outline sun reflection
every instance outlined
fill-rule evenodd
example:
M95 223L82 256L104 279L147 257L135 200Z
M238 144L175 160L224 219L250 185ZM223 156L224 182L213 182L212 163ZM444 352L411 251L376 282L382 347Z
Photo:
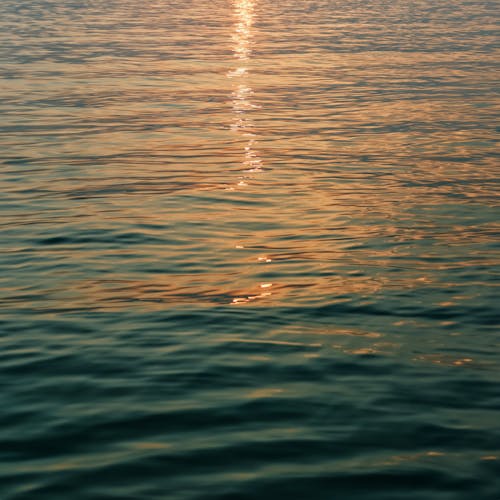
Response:
M233 112L233 120L230 126L231 130L248 141L244 148L242 165L244 173L258 173L262 171L262 162L259 157L259 152L254 148L256 135L253 122L248 113L261 107L252 102L253 90L249 83L249 65L252 52L253 38L252 28L255 14L255 0L234 0L234 8L235 24L232 36L234 57L238 60L238 66L227 73L227 77L236 81L231 97ZM246 187L249 182L241 181L237 183L237 187Z
M234 32L232 36L234 43L235 41L234 53L235 57L242 61L246 61L249 59L251 52L252 27L254 19L255 0L235 0L234 5L235 9L236 23Z
M254 92L250 84L250 67L253 43L253 34L252 30L255 14L255 0L233 0L235 22L232 37L233 43L233 53L238 65L227 73L227 77L235 82L231 96L231 102L233 114L233 119L230 125L231 130L246 142L242 151L243 155L241 164L244 174L233 187L227 188L231 190L242 189L249 187L251 174L259 174L263 169L259 153L255 146L257 137L253 121L250 113L261 107L252 101ZM245 293L232 299L232 304L243 304L268 297L272 295L270 289L273 283L263 283L258 286L259 290L257 293ZM267 257L258 257L258 262L268 263L272 260ZM241 245L235 248L243 248Z
M234 298L231 303L234 304L241 304L248 303L255 300L264 298L273 295L270 289L273 285L273 283L262 283L257 287L260 289L264 289L264 291L259 290L258 292L250 295L242 296L238 296Z

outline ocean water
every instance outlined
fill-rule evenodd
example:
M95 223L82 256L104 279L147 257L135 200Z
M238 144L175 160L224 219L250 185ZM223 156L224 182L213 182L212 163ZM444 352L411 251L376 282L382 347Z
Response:
M500 427L498 195L498 3L484 0L375 0L371 1L305 0L2 0L0 7L0 461L0 498L7 500L352 500L498 500L500 496Z

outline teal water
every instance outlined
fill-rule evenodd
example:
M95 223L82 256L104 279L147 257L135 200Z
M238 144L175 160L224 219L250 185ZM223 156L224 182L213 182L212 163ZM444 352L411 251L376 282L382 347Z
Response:
M500 399L498 283L498 4L488 1L442 0L347 2L320 0L107 1L3 0L0 5L0 384L0 498L8 500L251 500L255 499L354 500L498 500L500 496Z

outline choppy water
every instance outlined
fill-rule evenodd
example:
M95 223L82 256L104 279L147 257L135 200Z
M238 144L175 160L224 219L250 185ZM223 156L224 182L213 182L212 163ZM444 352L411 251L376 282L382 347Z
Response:
M102 499L294 499L459 500L500 498L500 402L498 356L498 176L496 152L497 3L488 1L442 0L349 1L305 0L120 1L2 0L0 7L0 202L1 240L0 263L1 325L0 497L10 500Z

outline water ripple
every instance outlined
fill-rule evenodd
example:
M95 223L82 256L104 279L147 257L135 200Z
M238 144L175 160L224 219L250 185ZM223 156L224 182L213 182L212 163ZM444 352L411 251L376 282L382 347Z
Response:
M0 6L0 147L0 231L0 370L3 383L0 418L0 496L6 500L107 499L322 499L497 500L500 489L498 333L498 50L496 5L488 0L338 2L334 0L107 1L3 0Z

